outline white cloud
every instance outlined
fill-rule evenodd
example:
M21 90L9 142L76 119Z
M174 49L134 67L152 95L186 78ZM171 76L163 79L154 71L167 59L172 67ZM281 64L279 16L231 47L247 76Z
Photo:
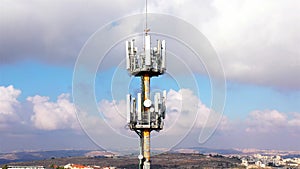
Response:
M27 100L33 104L33 113L34 113L31 118L31 120L36 128L44 130L48 130L69 129L78 129L79 125L76 116L75 110L72 103L69 100L69 94L62 94L58 97L56 102L51 102L49 101L49 97L41 96L37 95L32 97L28 97Z
M217 121L209 121L212 123L206 123L207 119L208 121L209 116L213 116L215 112L211 111L212 110L201 102L201 101L191 90L187 89L181 89L178 91L171 90L168 92L166 105L167 107L166 120L166 124L167 128L169 127L173 127L177 128L178 126L178 129L174 130L175 132L183 129L184 131L188 130L192 127L198 128L198 129L210 127L214 127L214 125L218 125L215 123L219 120L218 119L214 119Z
M189 89L181 89L178 91L170 90L167 94L167 98L166 105L167 109L164 129L162 133L171 135L175 135L179 137L183 136L187 133L193 128L200 130L203 128L214 128L218 123L219 119L215 112L201 102L199 98ZM116 101L111 101L103 100L99 102L99 111L103 114L104 118L109 125L116 131L120 133L124 133L126 129L125 130L126 120L126 104L124 100L118 102ZM208 121L210 115L211 116L215 117L213 121ZM225 120L222 126L225 127Z
M300 113L295 113L297 112L293 113L292 112L293 118L292 119L288 121L288 124L289 126L300 127Z
M10 121L15 121L18 119L17 110L19 108L20 104L18 100L17 99L21 93L21 90L16 89L11 85L6 87L4 86L0 86L0 128L4 128L8 126L7 125L6 123Z
M280 127L284 127L286 124L287 120L288 120L286 115L283 113L279 112L276 110L266 110L264 111L256 111L250 112L249 116L247 120L248 128L245 130L248 132L269 132L278 130Z
M177 91L172 90L168 91L166 104L167 108L164 129L158 133L153 131L151 134L153 139L152 144L153 147L160 147L171 148L179 144L182 139L184 139L191 130L195 131L199 136L202 130L213 130L218 125L220 116L215 112L201 102L199 98L189 89L181 89ZM125 128L126 122L126 104L124 100L118 101L113 101L103 100L98 103L99 109L107 124L104 124L102 122L98 122L90 131L88 128L86 131L98 145L107 148L110 146L114 146L115 141L111 141L116 139L118 140L122 138L126 144L122 145L115 145L121 148L125 146L134 146L135 142L130 139L126 139L126 137L137 138L136 133L131 131L127 128ZM103 130L112 131L107 129L106 125L108 124L113 130L113 132L103 133ZM221 129L224 130L227 122L223 120ZM85 121L87 128L92 122ZM208 120L212 118L214 120ZM103 138L109 138L110 140Z
M19 101L17 99L21 93L21 91L17 89L16 89L11 85L7 87L1 86L0 87L0 114L3 115L12 115L16 113L15 107L19 105Z
M235 146L238 141L241 147L251 147L262 146L264 147L270 143L272 139L282 136L281 140L297 146L297 144L287 138L291 137L297 140L298 136L300 123L300 113L296 112L288 113L275 110L256 110L249 113L247 118L239 122L229 119L224 115L220 121L219 126L216 134L211 136L217 140L212 139L207 142L213 145L219 140L228 140L218 146ZM167 110L165 124L165 129L159 133L152 132L153 140L153 146L158 147L165 146L170 148L179 143L191 129L192 127L192 132L188 136L188 140L196 139L192 137L197 137L201 130L213 127L219 121L208 121L213 123L205 124L209 116L218 117L205 105L201 101L190 89L182 89L178 91L170 90L167 95ZM31 120L36 128L49 131L64 129L68 129L77 130L79 127L73 105L68 94L61 94L56 101L50 101L49 97L39 96L28 97L27 99L33 106ZM104 119L108 122L113 129L123 135L129 136L133 138L137 138L136 134L124 128L126 121L126 105L125 101L112 101L102 100L99 104L99 109L103 114ZM108 145L112 146L118 143L119 138L124 138L127 146L131 145L133 148L136 142L131 139L126 139L123 137L110 137L113 133L107 133L105 125L102 121L101 117L97 116L89 119L89 121L83 121L92 125L91 131L95 132L104 143L99 145L109 149ZM12 114L18 117L18 111L15 107L25 105L19 103L17 99L21 92L12 86L4 87L0 87L1 97L1 110L7 110L1 117L9 116ZM27 127L24 131L29 132L33 131L28 126L20 125L16 129L19 127ZM253 138L250 140L244 140L248 137Z
M222 148L248 148L271 149L280 149L287 150L291 149L296 150L298 149L300 145L298 140L300 139L299 133L300 121L300 112L287 113L289 112L281 112L277 110L256 110L249 113L245 119L233 119L225 121L225 128L222 128L215 133L212 137L205 145L210 146Z
M107 100L103 100L99 102L99 111L102 113L107 124L110 126L115 130L120 133L124 133L125 132L126 120L126 104L124 100L118 102L114 100L111 102Z
M250 112L246 120L246 132L252 132L265 133L270 132L275 133L279 133L283 131L287 132L291 132L291 133L297 130L297 129L300 125L300 113L296 113L296 112L292 113L288 113L280 112L277 110L258 110Z

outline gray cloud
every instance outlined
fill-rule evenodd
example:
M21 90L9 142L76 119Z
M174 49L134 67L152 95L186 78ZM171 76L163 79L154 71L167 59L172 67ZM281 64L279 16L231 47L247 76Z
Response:
M227 1L217 0L206 2L192 0L178 1L170 4L166 2L162 4L155 0L149 11L169 13L182 18L188 21L194 25L205 34L216 49L222 61L227 79L235 82L269 86L281 90L299 90L300 82L300 78L299 74L300 70L300 52L298 45L300 42L299 24L300 16L299 12L300 8L300 2L292 0L285 1L275 0L267 0L261 1L257 0L249 1L243 0L239 1L231 0Z
M299 2L291 1L250 1L244 1L234 5L217 1L215 5L219 12L218 17L205 26L204 30L220 52L220 56L223 61L225 70L228 78L235 81L272 86L283 89L299 89L300 83L299 77L300 67L300 58L299 60L300 51L297 46L300 42L300 34L298 32L300 24L296 21L300 19L300 15L297 12L300 6Z
M299 2L294 0L282 1L277 0L273 1L266 0L262 1L222 1L218 0L210 1L199 1L193 0L169 2L153 0L149 2L149 11L169 14L183 18L194 25L205 34L216 49L222 61L227 79L235 82L269 86L282 90L299 90L300 54L298 47L300 36L299 31L300 27ZM141 13L144 8L144 2L136 0L124 1L84 1L80 0L70 1L16 1L2 1L0 20L0 64L11 63L26 59L31 59L54 64L66 64L73 65L81 48L89 37L98 29L106 23L118 18L135 13ZM191 68L195 67L192 63Z
M0 48L1 64L10 63L26 59L36 59L47 63L72 64L74 63L81 48L90 35L106 23L114 19L121 17L125 14L133 13L133 12L141 7L143 2L135 0L125 1L85 1L81 0L69 1L68 0L62 1L34 1L20 1L17 0L13 1L3 1L0 7L1 14L0 17L0 23L1 27L0 32Z

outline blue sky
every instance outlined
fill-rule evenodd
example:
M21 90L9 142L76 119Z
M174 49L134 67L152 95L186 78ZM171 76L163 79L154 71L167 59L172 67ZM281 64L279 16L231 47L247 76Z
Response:
M52 65L46 64L36 60L26 60L28 61L23 61L12 64L6 64L1 67L1 79L2 85L7 86L12 85L18 89L22 89L22 93L19 99L22 101L26 100L26 97L36 95L41 95L48 96L53 99L62 93L72 93L72 75L73 71L72 67L67 67L56 65ZM47 80L44 78L47 77Z
M168 67L173 69L163 76L152 80L152 90L168 90L169 119L166 131L157 137L162 140L162 145L169 148L173 146L185 147L204 146L220 148L258 148L300 150L300 144L296 140L300 140L300 51L297 45L300 43L299 2L274 0L254 1L224 1L216 0L212 1L180 0L170 3L153 0L149 2L149 12L172 15L186 21L199 30L209 41L219 56L222 66L214 68L224 71L226 82L226 97L223 116L216 130L203 145L199 143L199 133L207 128L213 128L217 122L203 124L211 111L212 88L210 78L205 70L205 64L195 60L191 51L169 37L157 36L162 39L166 38L169 45ZM124 39L120 40L107 54L98 66L97 74L90 76L95 78L95 90L82 88L81 94L91 90L91 96L95 94L95 104L100 108L89 115L96 115L99 119L84 118L79 115L80 125L77 119L73 99L74 86L73 77L77 58L84 49L94 39L101 28L111 21L134 14L141 14L144 10L144 2L136 0L124 1L87 1L76 0L71 3L67 1L36 1L0 0L0 93L0 132L2 136L0 152L27 150L73 149L96 149L99 145L110 150L118 144L117 139L124 137L119 134L108 137L109 133L99 126L106 124L100 118L106 118L115 132L124 133L122 108L124 107L124 99L128 89L133 94L138 91L139 79L129 77L124 66L125 51L123 51ZM188 112L188 116L180 122L176 121L181 112ZM167 136L183 141L178 145L174 142L168 144ZM189 108L177 106L178 100L184 106L183 98L187 98ZM178 73L175 68L188 72L183 65L193 73ZM121 23L113 22L112 27L118 27ZM198 94L193 88L194 82L197 86ZM94 131L98 125L99 133ZM195 117L195 109L199 116ZM190 134L182 138L190 130ZM136 137L134 133L129 137ZM170 26L161 24L162 27ZM160 146L154 141L155 146Z

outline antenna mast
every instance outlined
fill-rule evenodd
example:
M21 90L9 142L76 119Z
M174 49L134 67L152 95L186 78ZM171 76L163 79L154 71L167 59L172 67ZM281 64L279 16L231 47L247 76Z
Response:
M144 29L146 36L150 30L149 28L148 30L148 17L147 19L148 15L148 9L147 11L148 3L147 2L149 1L145 0L145 31Z

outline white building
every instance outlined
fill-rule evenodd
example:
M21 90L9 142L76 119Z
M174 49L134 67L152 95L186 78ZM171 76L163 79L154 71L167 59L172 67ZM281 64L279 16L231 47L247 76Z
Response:
M248 160L244 158L243 157L242 162L241 164L245 166L248 166Z
M259 167L264 168L266 167L266 163L265 165L262 161L257 161L256 160L255 165Z
M45 169L45 167L43 166L9 166L6 168L11 169Z
M93 167L81 165L79 164L68 164L63 167L66 169L93 169Z

